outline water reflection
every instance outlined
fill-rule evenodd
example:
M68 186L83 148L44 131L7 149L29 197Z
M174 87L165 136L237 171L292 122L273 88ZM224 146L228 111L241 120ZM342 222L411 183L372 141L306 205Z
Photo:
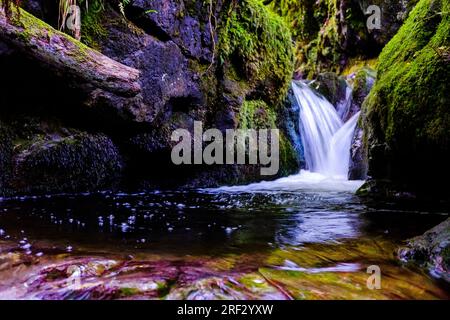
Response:
M208 250L213 246L215 251L242 250L253 250L267 248L270 244L281 245L299 245L303 243L331 241L343 238L352 238L358 235L359 222L358 214L365 207L359 203L355 208L353 196L345 193L213 193L186 191L157 191L144 194L111 194L107 193L81 196L62 196L5 200L1 204L0 226L3 235L21 242L25 236L30 239L66 240L68 247L79 243L92 246L102 246L107 243L151 249L200 250Z
M288 191L273 190L265 192L186 190L182 191L157 191L137 194L111 193L4 199L0 203L0 297L113 299L131 296L139 298L305 298L378 298L445 297L446 293L432 279L420 272L402 269L391 255L399 241L422 232L445 219L448 214L443 208L434 209L427 204L425 212L419 205L367 203L345 191L322 191L318 190ZM382 293L360 290L366 278L365 267L373 263L382 265L384 272L389 275L388 281L390 288ZM72 270L79 270L82 289L78 290L66 285L73 275ZM151 286L142 288L142 278L151 282ZM416 279L415 284L408 283L408 279ZM272 283L282 283L281 287Z

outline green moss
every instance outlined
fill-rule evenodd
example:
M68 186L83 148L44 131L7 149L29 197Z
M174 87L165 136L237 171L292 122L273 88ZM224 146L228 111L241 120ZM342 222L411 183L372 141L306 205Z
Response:
M99 40L107 37L108 33L103 24L102 17L103 17L104 7L103 1L99 0L94 1L90 1L88 9L83 12L82 16L81 41L85 44L92 48L99 49L100 47L98 43Z
M425 167L438 170L440 165L444 165L449 151L450 135L450 116L448 86L450 79L450 48L449 43L450 27L450 2L438 0L421 0L414 9L405 23L394 38L386 46L379 57L378 78L374 87L364 105L366 133L369 150L370 165L374 178L391 178L400 180L419 179L427 177L418 177L412 174L414 167ZM373 150L376 146L383 149L377 153ZM427 175L434 176L429 171Z
M139 289L135 288L120 288L119 292L119 296L122 297L130 297L135 296L141 293L141 291Z
M280 147L279 151L280 155L280 170L278 174L280 176L285 176L293 174L299 172L299 161L297 153L293 146L286 137L284 133L280 131Z
M275 85L273 89L268 87L268 100L272 103L278 103L282 101L288 89L293 70L293 48L289 29L281 18L268 10L257 0L244 0L231 5L232 9L221 28L219 36L220 41L219 50L220 61L232 65L226 72L235 72L230 74L232 79L238 80L243 79L251 83L265 81L269 78L274 79Z
M239 128L244 129L261 129L266 128L268 129L277 127L275 125L276 115L274 111L262 100L258 100L254 101L245 101L241 107L240 112L238 118L239 124Z
M422 0L413 11L411 15L399 32L385 48L379 57L378 80L367 104L368 112L377 113L382 121L381 125L385 134L384 138L387 143L391 143L400 136L410 137L411 132L417 143L421 141L448 145L449 139L450 125L448 107L449 103L448 96L447 84L450 79L448 55L450 54L449 39L450 30L449 9L449 4L445 1Z

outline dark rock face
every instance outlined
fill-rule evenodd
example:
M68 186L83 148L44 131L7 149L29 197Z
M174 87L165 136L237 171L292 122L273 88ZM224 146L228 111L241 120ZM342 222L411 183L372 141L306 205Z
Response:
M357 125L352 141L350 153L350 157L349 172L348 176L349 180L363 180L367 178L368 162L366 157L365 157L363 145L363 129L358 125Z
M363 136L364 134L360 120L358 123L352 140L350 157L349 178L351 180L364 180L367 178L368 164L367 154L365 153ZM369 94L375 82L375 74L372 70L362 69L354 76L351 103L347 117L347 120L361 110L364 101Z
M128 10L132 19L137 25L150 34L163 41L172 41L178 45L184 53L193 58L207 62L211 62L214 48L212 46L213 41L218 41L212 37L212 28L215 28L209 18L209 9L212 15L217 16L221 9L222 5L221 1L216 2L213 7L207 8L197 1L175 1L153 0L138 0L132 2Z
M286 136L288 140L295 150L296 160L298 164L298 168L304 168L306 164L305 159L304 147L301 138L301 134L300 107L291 87L289 90L283 110L281 123L284 126L283 131L286 132Z
M440 277L450 283L450 218L449 218L432 229L426 232L421 236L408 240L406 246L399 249L398 256L402 261L415 263L426 268L435 276Z
M22 150L14 159L14 169L15 173L12 183L13 187L23 193L37 193L48 192L52 193L65 192L76 192L80 190L97 190L110 185L120 177L123 165L119 151L109 138L103 135L81 133L64 137L54 137L36 142Z
M123 167L123 162L118 149L109 138L101 134L91 134L74 131L72 135L65 129L64 133L47 133L44 137L42 132L33 136L32 141L25 141L16 136L15 149L13 154L13 135L10 130L9 139L4 139L0 149L2 164L2 175L0 180L2 195L8 195L13 193L28 194L54 193L88 191L93 191L112 186L120 179Z
M14 165L13 177L8 178L13 193L46 193L66 191L82 191L109 188L121 182L142 186L158 184L209 186L227 183L240 183L269 178L258 176L259 168L232 166L176 166L171 163L170 152L175 143L170 138L173 130L182 128L192 132L194 121L202 121L205 128L234 129L242 127L241 114L254 112L251 118L257 119L261 115L270 115L270 121L260 120L250 123L251 128L278 126L286 130L285 121L289 121L280 106L285 96L293 70L293 55L290 32L281 19L271 14L258 1L248 0L236 2L168 1L153 0L149 1L132 1L125 9L126 18L119 12L118 1L107 2L100 11L93 1L90 12L82 8L82 41L92 46L105 56L122 65L121 70L128 70L136 80L132 87L137 90L132 93L123 90L117 97L106 90L96 90L95 83L83 78L81 83L65 72L51 73L29 57L25 58L7 46L0 45L0 64L5 75L12 79L2 99L0 119L35 128L29 135L22 134L22 128L14 127L12 144L21 146L13 151ZM52 0L31 0L23 3L25 8L54 27L58 24L58 8ZM280 170L279 176L295 172L298 168L297 156L286 131L282 131ZM26 79L21 79L17 70L24 68L30 74ZM90 180L81 176L83 171L92 172ZM243 47L248 38L252 38L253 47ZM235 28L244 31L236 38ZM47 129L45 123L54 123L54 127ZM88 89L89 96L78 88ZM0 189L6 180L2 175ZM262 36L267 37L264 41L257 40ZM29 88L26 95L19 93ZM256 109L246 107L258 105ZM6 152L2 144L1 153Z

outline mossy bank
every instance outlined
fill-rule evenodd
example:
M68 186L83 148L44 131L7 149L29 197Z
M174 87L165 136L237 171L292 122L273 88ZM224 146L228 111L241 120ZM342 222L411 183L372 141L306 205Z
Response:
M415 195L448 199L448 190L435 181L448 181L449 175L448 165L450 158L450 116L448 86L450 79L450 18L449 13L450 5L449 1L433 0L421 0L411 13L403 26L383 50L379 58L378 76L375 85L363 107L363 126L365 131L364 140L369 163L369 175L372 180L359 193L364 194L374 191L388 195L395 195L396 190L408 191Z

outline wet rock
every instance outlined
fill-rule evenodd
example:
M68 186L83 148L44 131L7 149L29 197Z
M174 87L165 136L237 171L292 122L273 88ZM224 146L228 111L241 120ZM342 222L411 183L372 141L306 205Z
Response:
M318 75L316 79L311 83L312 87L316 89L320 93L334 106L336 107L340 104L345 104L348 99L347 92L348 86L344 77L339 76L333 72L326 72Z
M398 257L405 262L412 262L428 269L432 275L439 277L450 283L450 218L449 218L437 226L426 232L422 235L408 240L406 246L398 250Z
M368 162L367 158L364 152L363 143L363 130L358 123L352 140L350 155L349 173L348 176L349 180L363 180L367 178Z
M282 110L280 123L283 129L286 134L287 139L293 147L295 153L295 157L297 164L297 168L303 168L306 164L305 160L304 149L301 138L301 132L300 128L301 124L300 117L300 107L298 102L293 92L292 87L290 87L283 110Z
M20 151L14 157L14 175L11 183L14 188L22 193L48 193L94 191L103 188L111 188L119 179L123 164L119 151L109 138L100 134L77 133L69 136L58 136L48 137L19 147Z
M363 180L367 178L368 164L368 160L363 138L364 134L361 124L359 120L352 140L350 157L349 178L351 180ZM363 68L353 76L352 83L352 95L348 114L345 120L347 120L361 110L364 101L369 94L375 82L375 72L372 70Z

